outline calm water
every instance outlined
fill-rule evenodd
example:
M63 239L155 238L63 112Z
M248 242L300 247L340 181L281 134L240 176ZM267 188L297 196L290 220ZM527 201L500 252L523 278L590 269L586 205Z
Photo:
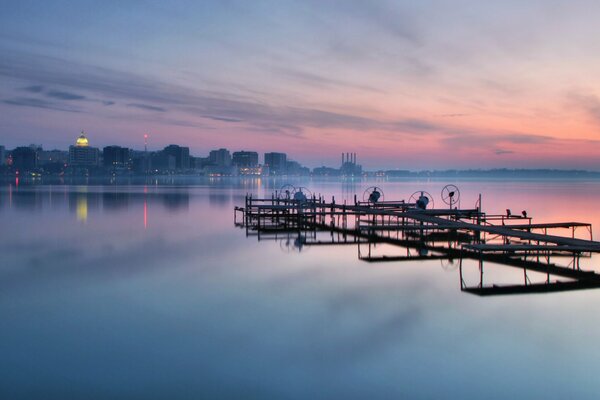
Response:
M82 186L4 184L0 190L0 399L154 399L279 398L283 399L446 398L596 398L600 390L596 367L600 364L600 289L562 293L481 298L461 291L458 271L440 261L372 263L360 262L356 246L294 248L285 240L259 241L233 225L233 205L242 205L245 193L264 194L286 182L232 181L223 180L183 185L154 184L146 186L104 185ZM594 223L594 237L600 238L600 182L559 181L485 182L455 182L461 189L462 207L472 207L481 192L486 212L520 211L524 209L539 222L576 220ZM408 198L415 190L426 189L440 202L439 192L446 182L379 182L387 199ZM349 199L374 183L301 182L314 192ZM486 278L506 283L522 279L523 271L493 265L486 270Z

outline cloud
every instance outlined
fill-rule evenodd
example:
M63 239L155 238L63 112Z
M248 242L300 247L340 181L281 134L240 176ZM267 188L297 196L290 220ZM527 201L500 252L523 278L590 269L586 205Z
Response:
M528 144L548 144L556 141L556 139L548 136L536 135L525 133L503 132L484 133L465 131L458 131L456 132L449 132L448 136L441 139L445 145L455 147L472 147L483 148L490 147L502 149L501 144L515 144L519 145Z
M80 110L75 109L71 107L65 107L60 104L40 99L35 98L21 97L16 97L18 98L8 99L3 101L3 103L15 106L21 106L39 108L59 111L74 112L80 112Z
M588 115L593 122L600 124L600 98L593 94L584 94L577 92L573 91L567 95L569 102L579 108L584 110Z
M373 130L386 131L395 135L418 134L425 132L443 132L447 127L425 120L410 118L391 120L382 120L359 115L355 111L343 112L334 112L322 109L269 104L245 96L241 93L207 92L149 79L127 72L90 66L68 61L58 58L7 51L5 55L0 61L0 76L24 80L42 88L49 86L59 86L69 89L48 91L51 96L62 100L91 99L95 96L122 100L130 107L148 111L164 113L168 111L178 111L187 115L189 125L195 125L198 117L227 122L243 122L248 131L258 132L269 135L283 135L296 138L302 137L305 128L344 129L363 132ZM66 109L48 103L30 102L33 106ZM327 80L327 78L307 74L302 76L310 80ZM80 90L89 93L89 97L77 94ZM344 84L332 79L331 84Z
M46 96L62 100L82 100L86 98L85 96L72 93L64 91L52 90L51 90L46 93Z
M59 90L48 90L47 92L45 86L41 85L33 85L22 88L21 90L31 93L44 93L48 97L57 99L62 100L83 100L87 98L85 96L65 91Z
M166 112L167 110L165 108L146 104L138 103L130 103L126 106L138 108L144 110L149 111Z
M204 115L203 118L205 118L218 121L229 122L242 122L243 120L236 118L221 117L217 116Z
M451 113L449 114L442 114L438 115L441 117L448 118L463 117L468 116L471 114L461 113Z
M45 88L41 85L33 85L21 89L24 91L26 91L32 93L39 93L43 91L44 89Z
M495 149L494 152L497 155L513 154L514 152L515 151L503 149Z
M275 71L284 78L288 78L301 83L315 87L320 88L327 86L339 88L350 88L373 93L384 93L384 91L373 86L359 84L348 82L338 79L315 74L310 72L302 71L286 68L279 68Z

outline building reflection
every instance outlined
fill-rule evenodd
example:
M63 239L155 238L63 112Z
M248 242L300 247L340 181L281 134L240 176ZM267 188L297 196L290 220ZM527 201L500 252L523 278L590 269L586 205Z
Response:
M83 222L87 222L88 214L88 201L87 196L82 194L78 194L77 197L77 201L76 210L77 220Z
M103 209L107 211L127 210L129 205L130 199L131 196L127 193L119 190L113 190L102 193L102 199Z
M87 223L90 213L97 213L101 207L101 200L99 193L89 192L87 187L77 187L67 193L68 205L69 209L75 216L78 221ZM57 205L58 199L56 196L52 198L53 207ZM42 204L46 203L42 200Z
M190 191L186 188L175 188L163 189L159 187L153 187L144 189L139 187L130 188L97 186L59 186L39 188L35 186L23 186L17 187L10 185L0 189L0 209L11 207L18 211L39 212L46 210L59 211L61 207L66 209L77 221L87 222L96 215L103 214L126 213L137 208L140 216L140 225L147 229L151 210L174 212L188 212L190 204Z
M165 193L161 194L161 199L165 209L169 211L184 211L189 209L189 193L185 190L178 190L174 192Z

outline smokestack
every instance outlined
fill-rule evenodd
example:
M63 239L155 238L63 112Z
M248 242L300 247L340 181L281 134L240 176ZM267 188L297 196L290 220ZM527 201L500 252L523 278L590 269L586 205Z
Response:
M342 151L342 166L344 163L344 154Z
M356 153L354 153L354 163L355 165L357 161L356 158Z

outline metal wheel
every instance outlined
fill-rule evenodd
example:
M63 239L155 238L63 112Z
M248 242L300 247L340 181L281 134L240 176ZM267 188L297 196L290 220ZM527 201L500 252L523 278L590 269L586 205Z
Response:
M312 192L308 189L305 187L296 187L292 195L292 199L298 201L302 203L306 203L308 201L312 199Z
M289 184L287 184L282 186L277 194L277 198L280 199L284 199L288 200L293 198L293 193L294 193L296 189L293 185Z
M415 204L417 209L426 209L430 204L432 209L434 207L434 201L433 196L429 193L425 191L416 191L410 196L409 201L410 204Z
M363 194L362 198L364 202L369 202L374 204L380 201L384 201L385 196L383 190L379 187L375 186L371 186L364 191Z
M451 209L455 205L459 204L460 198L460 192L457 186L450 184L442 187L441 195L443 202L450 206Z

